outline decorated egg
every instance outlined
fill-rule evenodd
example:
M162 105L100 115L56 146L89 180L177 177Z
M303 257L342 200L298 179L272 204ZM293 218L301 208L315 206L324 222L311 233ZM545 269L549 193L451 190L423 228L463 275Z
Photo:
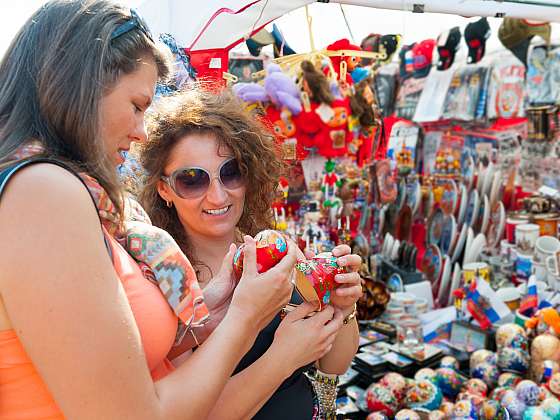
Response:
M379 384L373 383L367 390L366 396L368 409L373 412L380 412L389 417L393 417L398 408L398 402L391 390Z
M414 376L414 379L417 381L424 380L428 380L433 381L434 377L435 378L436 374L435 370L434 370L430 368L423 368L419 370L418 370Z
M408 409L403 409L396 414L394 419L397 420L420 420L420 418L419 414L412 410Z
M444 395L452 398L456 396L465 382L466 378L453 369L447 368L438 368L436 371L436 382L438 386L441 390Z
M497 358L495 353L485 349L475 351L470 358L470 367L471 373L474 368L483 363L497 364Z
M523 380L518 384L516 385L515 390L518 399L526 405L529 406L536 406L540 402L540 398L541 392L538 385L532 381L528 380Z
M560 396L560 373L556 373L551 376L551 377L548 382L548 388L556 397Z
M538 407L528 407L525 411L523 415L523 420L553 420L552 418L548 416L542 408Z
M522 379L522 377L517 374L510 372L504 372L499 376L498 381L498 386L501 387L510 387L512 388L516 386Z
M443 411L439 410L433 410L435 411L431 411L428 416L428 420L445 420L446 417Z
M488 400L483 402L479 410L479 418L482 420L493 420L498 414L500 410L501 406L497 401L493 400Z
M559 419L560 417L560 402L555 398L547 398L541 403L540 407L544 410L547 415L553 419Z
M458 371L460 367L459 363L456 358L455 358L451 356L446 356L441 359L440 366L442 368L449 368Z
M347 271L338 265L336 257L329 253L321 253L311 260L299 261L296 265L296 275L297 289L306 301L314 301L318 300L322 309L325 305L329 304L331 294L338 285L334 279L336 275Z
M476 406L469 400L459 400L455 405L453 411L453 418L465 418L474 420L478 419L478 411Z
M486 398L488 391L488 387L484 381L480 379L476 378L471 378L463 385L463 390L469 393L481 396Z
M503 325L499 327L496 333L496 345L499 350L505 347L511 347L527 351L528 349L528 343L527 336L525 330L521 326L512 323L508 323Z
M504 347L498 351L498 367L505 371L517 373L522 374L522 375L526 373L529 367L529 357L527 353L521 349L508 347Z
M398 401L402 400L405 396L407 385L405 378L400 374L393 372L388 372L379 382L379 384L388 388L392 391Z
M265 230L260 232L255 236L256 244L256 257L257 269L259 273L263 273L277 264L287 253L287 243L285 238L278 232L274 230ZM233 259L233 269L235 277L239 280L241 278L243 270L244 244L237 249Z
M441 391L433 382L422 380L415 383L417 384L407 390L405 401L407 406L413 409L422 409L433 410L438 409L441 405L443 397Z
M378 412L372 412L374 413L370 413L367 417L366 420L389 420L389 419L385 414Z
M473 369L471 373L472 378L479 379L483 381L489 388L493 388L496 386L499 376L499 371L496 365L485 362L480 364Z

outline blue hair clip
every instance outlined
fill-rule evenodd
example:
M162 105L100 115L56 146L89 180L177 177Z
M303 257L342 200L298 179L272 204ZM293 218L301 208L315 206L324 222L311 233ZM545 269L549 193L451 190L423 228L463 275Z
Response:
M139 15L134 9L130 9L131 14L130 18L122 23L112 32L111 37L111 41L135 29L140 29L153 43L154 41L152 35L146 23Z

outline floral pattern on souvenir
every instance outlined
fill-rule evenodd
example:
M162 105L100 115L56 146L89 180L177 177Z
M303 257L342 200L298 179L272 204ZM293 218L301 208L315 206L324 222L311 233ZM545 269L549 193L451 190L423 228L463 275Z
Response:
M412 410L408 409L404 409L400 411L395 415L395 420L420 420L420 418L419 414Z
M542 402L540 406L545 412L545 413L553 419L557 419L560 418L560 401L553 397L554 398L547 398Z
M512 388L516 386L522 379L522 377L517 374L509 372L505 372L500 375L498 379L498 386L501 387L508 387Z
M484 397L486 397L488 392L488 387L486 383L482 380L477 378L470 378L465 384L463 388L466 392Z
M499 350L504 347L508 347L517 348L526 351L528 350L528 342L526 333L524 329L520 326L516 324L512 323L508 323L499 327L496 333L496 345Z
M370 413L367 417L366 420L389 420L389 419L385 414L378 412L372 412L374 413Z
M423 272L427 278L432 284L433 287L438 280L441 272L442 264L442 258L441 253L437 245L429 245L426 249L424 255L422 259L421 267Z
M470 368L471 370L480 364L486 362L492 364L497 364L497 357L495 353L485 349L481 349L472 353L470 360Z
M434 410L438 409L441 405L443 397L440 390L433 382L422 380L417 382L414 386L408 389L405 400L407 406L413 409L421 409Z
M513 420L521 420L523 416L523 413L527 408L524 403L518 400L515 395L515 391L511 391L514 397L510 397L510 394L506 393L501 403L504 408L506 409Z
M515 390L518 399L526 405L529 406L536 406L540 402L540 398L541 392L538 385L532 381L528 380L523 380L518 384L516 385Z
M512 389L513 388L505 387L495 387L497 388L493 389L489 395L489 399L495 401L500 402L507 391L511 391Z
M439 368L449 368L458 371L460 367L458 360L454 357L450 356L446 356L441 359Z
M457 184L452 180L448 180L443 185L443 190L440 202L440 206L442 209L445 215L451 215L454 211L457 204L458 199Z
M396 398L389 388L373 383L367 390L366 397L368 409L375 412L380 412L392 418L397 410L399 404Z
M542 408L538 407L528 407L523 414L523 420L553 420Z
M434 410L429 413L428 420L445 420L446 417L442 410Z
M265 230L260 232L255 236L256 244L256 253L257 269L259 273L263 273L277 264L287 253L287 243L284 237L279 232L272 230ZM235 275L238 280L242 277L243 265L244 247L242 244L237 250L233 259L233 270Z
M454 407L453 414L454 418L463 418L476 420L478 417L478 411L476 406L469 400L461 400L456 403Z
M498 367L504 371L512 372L517 373L524 375L529 368L529 357L528 353L518 348L505 347L498 351Z
M485 362L476 366L471 372L472 378L479 379L485 383L490 389L496 386L499 375L500 374L497 365Z
M422 368L416 372L414 378L416 381L427 380L432 382L436 375L436 371L430 368Z
M483 402L479 410L479 416L480 420L493 420L498 414L500 410L500 404L496 401L492 400L488 400Z
M433 213L428 222L428 244L439 244L440 242L443 230L444 212L438 207Z
M460 392L461 388L467 379L462 375L453 369L447 368L437 368L436 371L436 382L438 386L441 390L443 394L447 397L453 398Z
M388 372L379 382L380 385L385 386L391 390L395 396L399 401L405 397L407 385L405 378L400 374L393 372Z

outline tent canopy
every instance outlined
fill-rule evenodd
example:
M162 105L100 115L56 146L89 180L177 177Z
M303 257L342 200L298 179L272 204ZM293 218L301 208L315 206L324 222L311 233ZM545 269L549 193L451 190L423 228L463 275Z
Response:
M199 0L195 4L181 0L143 0L138 8L155 33L167 32L173 34L179 43L191 51L204 50L230 49L269 23L291 11L316 1L311 0ZM560 22L560 0L507 0L503 1L481 0L332 0L333 3L338 3L368 7L429 13L443 13L467 16L482 16L497 17L507 16L541 21Z

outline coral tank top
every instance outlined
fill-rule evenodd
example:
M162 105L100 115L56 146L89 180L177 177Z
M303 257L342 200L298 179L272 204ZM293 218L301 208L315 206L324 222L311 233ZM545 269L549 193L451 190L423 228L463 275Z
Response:
M124 249L112 238L106 234L112 255L113 263L127 296L140 333L148 365L154 381L165 376L174 369L166 356L173 345L177 329L178 320L157 285L144 278L139 267ZM52 396L25 351L14 330L0 331L0 420L45 420L64 419Z

